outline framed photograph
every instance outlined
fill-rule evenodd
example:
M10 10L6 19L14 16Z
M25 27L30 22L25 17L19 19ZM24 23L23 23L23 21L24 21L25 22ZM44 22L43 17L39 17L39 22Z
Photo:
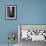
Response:
M11 20L17 19L16 18L16 5L5 5L5 18Z
M46 41L46 24L19 24L18 27L18 42L19 42L24 43L25 39L27 42L27 40L30 41ZM22 45L24 46L25 44ZM23 41L23 42L22 42L22 41Z

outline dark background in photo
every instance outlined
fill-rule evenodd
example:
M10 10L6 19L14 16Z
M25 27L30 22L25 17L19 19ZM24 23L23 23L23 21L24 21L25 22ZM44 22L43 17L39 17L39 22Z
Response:
M7 7L7 17L14 17L15 15L15 7L13 7L9 8L11 7ZM10 9L12 8L12 10Z

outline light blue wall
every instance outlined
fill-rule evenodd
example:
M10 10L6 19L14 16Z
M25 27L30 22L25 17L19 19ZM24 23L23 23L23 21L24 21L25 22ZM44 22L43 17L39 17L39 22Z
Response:
M7 44L8 43L8 39L7 39L9 32L14 32L15 30L16 34L18 30L17 29L17 25L20 24L46 24L46 0L0 0L0 45L2 43L6 43ZM17 19L15 20L5 20L5 5L16 5L17 7ZM17 39L16 42L17 44Z

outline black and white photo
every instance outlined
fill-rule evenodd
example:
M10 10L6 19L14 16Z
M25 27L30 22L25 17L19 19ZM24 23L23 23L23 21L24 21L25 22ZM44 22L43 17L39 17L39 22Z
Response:
M16 19L16 5L6 5L6 19Z

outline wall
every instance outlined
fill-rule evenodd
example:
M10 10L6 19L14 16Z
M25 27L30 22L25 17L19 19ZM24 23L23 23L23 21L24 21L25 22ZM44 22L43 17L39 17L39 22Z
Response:
M46 24L46 0L0 0L0 44L7 44L8 42L7 35L8 37L9 32L14 32L15 30L16 34L18 32L17 27L18 24ZM5 5L16 5L17 7L17 19L15 20L5 20ZM16 38L16 42L17 44L17 40Z

